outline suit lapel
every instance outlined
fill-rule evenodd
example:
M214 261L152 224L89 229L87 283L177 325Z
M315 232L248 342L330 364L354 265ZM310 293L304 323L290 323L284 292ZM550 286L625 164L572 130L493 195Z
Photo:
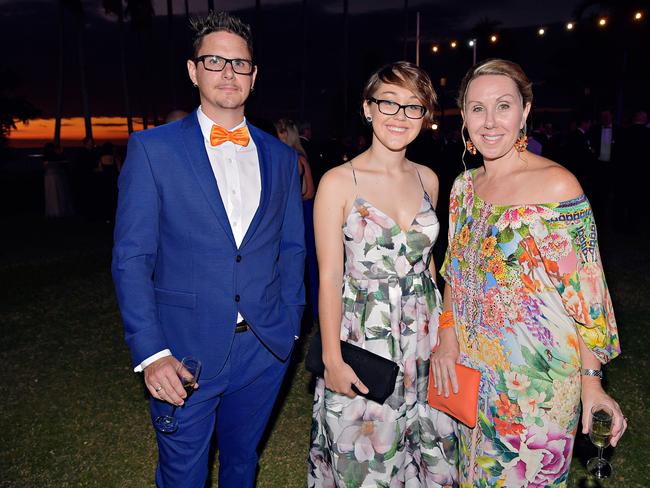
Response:
M271 187L271 156L265 139L266 135L261 131L250 124L248 124L249 131L257 150L259 164L261 184L261 189L260 202L252 220L242 241L240 248L248 242L255 232L259 224L268 203Z
M196 112L184 119L182 126L183 140L189 161L197 179L200 187L225 234L236 248L236 245L229 221L220 195L213 171L208 158L205 148L205 144L198 121Z

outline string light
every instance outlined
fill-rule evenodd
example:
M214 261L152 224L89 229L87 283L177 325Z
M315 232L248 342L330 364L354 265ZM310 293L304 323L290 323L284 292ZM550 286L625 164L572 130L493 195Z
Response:
M476 38L472 38L465 41L454 40L446 41L451 49L455 49L459 46L460 42L467 42L468 46L473 48L476 46L477 42ZM645 19L645 12L642 10L637 10L632 12L632 22L639 22ZM596 24L599 28L604 28L608 26L609 22L609 17L605 15L597 17ZM564 25L565 30L572 31L576 29L577 25L577 21L567 21ZM539 37L544 37L547 33L547 27L538 27L536 32ZM499 41L499 36L496 34L491 34L488 41L494 44ZM439 53L441 48L439 44L437 44L432 46L431 50L435 54Z

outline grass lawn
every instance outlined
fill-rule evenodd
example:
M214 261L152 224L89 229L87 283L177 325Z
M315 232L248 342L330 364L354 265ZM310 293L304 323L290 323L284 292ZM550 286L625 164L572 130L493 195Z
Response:
M30 216L5 219L0 254L0 360L5 372L0 387L3 409L0 418L0 487L152 487L157 452L153 430L149 423L147 399L140 376L132 373L109 273L110 231L101 224L93 225L75 221L52 222ZM623 355L605 369L608 390L618 399L630 421L630 429L617 448L606 452L614 467L614 477L601 485L605 487L650 487L650 421L645 409L650 399L650 379L647 348L643 338L648 331L650 261L639 237L602 233L601 244L621 334ZM300 363L304 347L299 350L260 461L258 487L302 487L306 485L306 463L312 399L311 379ZM597 452L581 434L577 441L569 487L596 486L585 479L584 462Z

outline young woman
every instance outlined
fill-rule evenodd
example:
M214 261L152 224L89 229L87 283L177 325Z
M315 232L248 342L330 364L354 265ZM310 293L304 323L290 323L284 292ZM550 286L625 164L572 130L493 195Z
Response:
M435 342L441 298L434 281L435 267L430 255L439 230L435 209L438 192L438 179L431 170L405 159L406 149L424 127L431 124L435 92L426 73L411 63L398 62L381 68L370 77L363 92L363 113L373 132L371 146L357 157L325 174L317 192L315 207L316 244L320 273L319 307L325 374L316 383L308 479L309 487L356 486L423 486L432 487L455 484L455 423L446 415L432 410L426 402L430 352ZM363 394L369 391L341 357L340 340L352 343L396 362L400 369L394 392L383 405L354 394L353 385Z

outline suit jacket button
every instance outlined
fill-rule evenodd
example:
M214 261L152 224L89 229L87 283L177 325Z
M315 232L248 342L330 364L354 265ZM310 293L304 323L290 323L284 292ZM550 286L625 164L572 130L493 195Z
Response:
M241 255L237 255L236 257L236 261L237 263L241 262L242 258L242 256Z
M240 301L240 295L235 295L235 301L238 302Z

